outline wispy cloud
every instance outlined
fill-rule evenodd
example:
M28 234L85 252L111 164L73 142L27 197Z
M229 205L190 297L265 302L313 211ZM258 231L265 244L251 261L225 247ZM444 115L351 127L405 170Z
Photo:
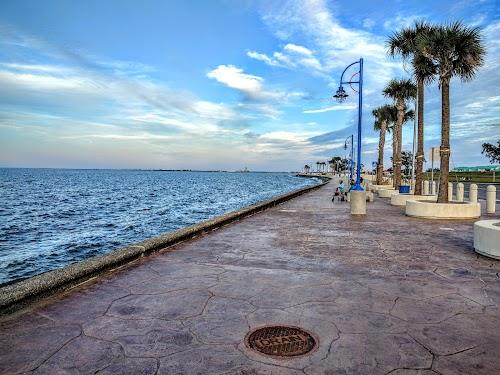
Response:
M394 17L385 21L383 25L385 30L389 32L393 32L402 28L407 27L414 25L416 21L420 20L424 20L428 18L428 17L424 15L412 14L403 14L399 13Z
M351 110L357 108L357 106L358 105L349 103L350 104L340 104L323 108L316 109L312 109L304 110L303 113L310 114L327 112L334 111Z
M291 43L289 43L284 46L282 50L274 52L271 57L265 54L254 51L248 51L246 56L263 62L270 66L292 69L296 69L300 68L315 74L323 74L324 68L318 59L314 56L314 52L308 48L303 46Z

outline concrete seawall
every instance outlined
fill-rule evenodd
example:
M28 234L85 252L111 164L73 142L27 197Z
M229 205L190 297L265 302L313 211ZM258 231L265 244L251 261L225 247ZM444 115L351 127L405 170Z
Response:
M124 247L103 255L97 256L72 264L61 269L51 271L17 282L0 287L0 315L5 315L28 306L41 299L72 288L101 274L112 270L138 259L203 234L262 211L321 187L329 182L331 178L327 176L302 175L299 177L312 177L322 179L322 183L283 194L241 209L199 223Z

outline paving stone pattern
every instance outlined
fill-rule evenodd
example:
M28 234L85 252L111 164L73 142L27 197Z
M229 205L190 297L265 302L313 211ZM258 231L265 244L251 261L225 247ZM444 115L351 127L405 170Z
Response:
M477 255L473 250L472 221L431 221L405 217L400 208L391 206L383 198L369 204L366 218L351 218L348 203L330 201L335 185L331 183L325 187L223 228L112 272L0 322L0 374L224 374L246 375L297 374L500 374L500 262ZM283 360L262 356L246 347L244 337L252 329L268 325L287 325L305 328L319 339L319 347L308 355Z

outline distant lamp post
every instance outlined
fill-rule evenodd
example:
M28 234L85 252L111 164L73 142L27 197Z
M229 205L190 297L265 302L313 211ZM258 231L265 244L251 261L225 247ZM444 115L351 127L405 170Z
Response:
M359 95L358 112L358 123L357 146L357 161L356 165L357 173L355 185L353 186L351 190L358 191L362 191L364 190L360 183L361 171L361 141L362 119L362 96L363 74L363 58L360 58L360 60L352 63L345 68L341 76L340 85L336 93L333 97L340 103L344 101L348 96L346 92L343 87L343 84L349 84L354 91L357 91L352 88L352 84L358 84L359 88L358 97ZM359 64L359 68L358 72L354 73L348 81L344 81L344 74L351 66ZM353 80L358 74L359 78L357 81Z
M349 166L350 174L349 181L352 181L354 173L354 163L353 159L354 155L354 150L353 139L354 135L350 135L352 136L347 137L345 141L344 149L347 150L349 139L350 141L351 149L350 153Z

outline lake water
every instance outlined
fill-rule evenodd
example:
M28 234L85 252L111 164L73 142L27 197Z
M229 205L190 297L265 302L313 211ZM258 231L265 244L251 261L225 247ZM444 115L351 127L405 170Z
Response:
M0 284L28 277L64 266L142 240L235 210L283 193L319 183L315 180L297 177L284 173L173 172L159 171L111 170L16 169L0 169Z

